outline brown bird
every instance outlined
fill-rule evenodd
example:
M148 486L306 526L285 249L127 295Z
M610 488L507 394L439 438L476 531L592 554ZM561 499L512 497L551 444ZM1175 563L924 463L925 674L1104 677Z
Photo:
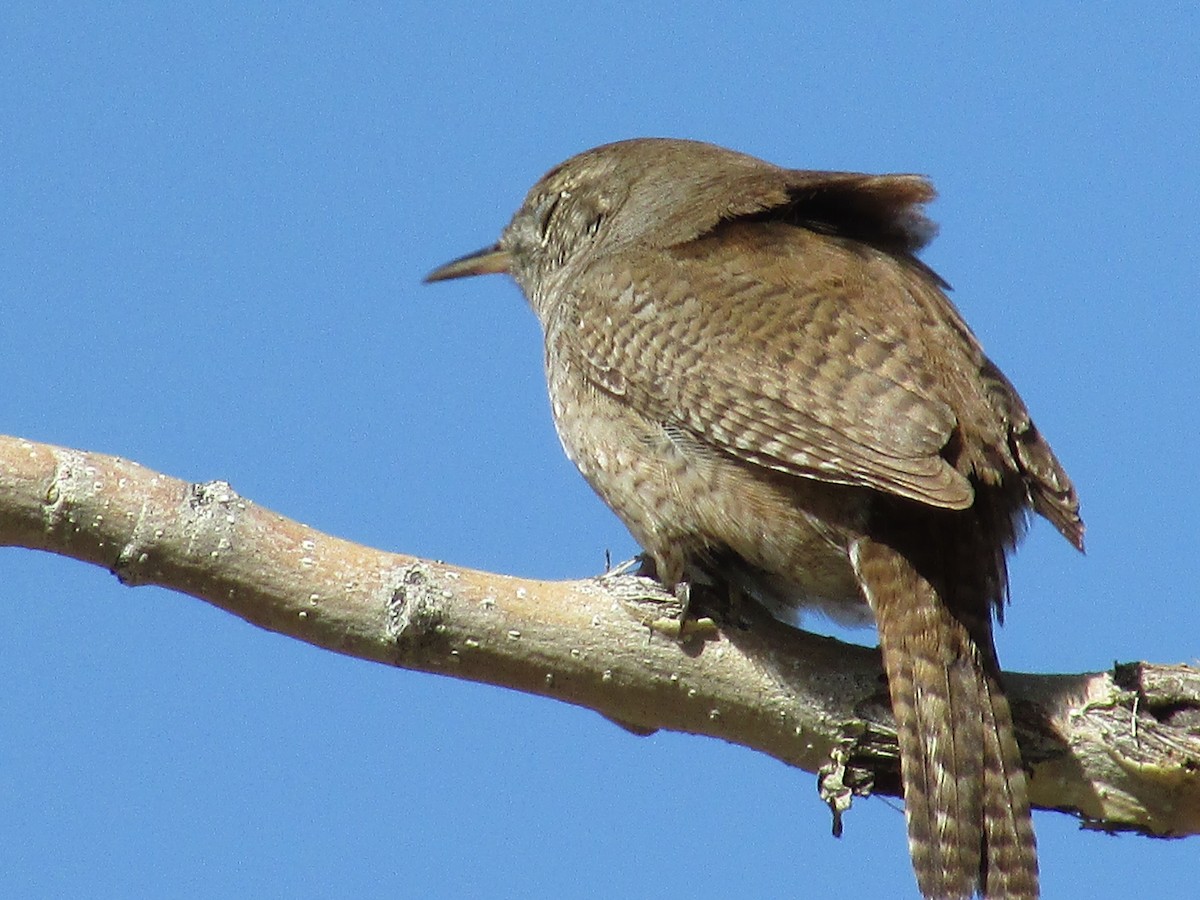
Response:
M1011 384L989 359L946 295L947 284L915 257L935 231L920 209L935 193L923 177L791 170L703 143L645 138L602 146L559 164L534 186L495 246L438 268L427 281L506 271L519 283L544 328L546 370L555 423L566 453L644 548L664 584L678 588L705 585L751 596L775 609L818 606L840 617L875 617L897 727L910 849L921 892L928 898L1035 898L1038 894L1036 851L1025 778L991 634L1007 595L1006 553L1016 544L1029 508L1041 514L1081 550L1083 531L1075 490Z

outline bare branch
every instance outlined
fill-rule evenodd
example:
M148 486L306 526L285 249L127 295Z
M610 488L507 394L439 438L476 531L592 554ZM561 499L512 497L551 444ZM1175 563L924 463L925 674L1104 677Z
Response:
M898 791L898 764L891 714L876 651L797 631L749 609L745 628L701 623L680 639L674 599L648 580L622 574L572 582L533 582L374 550L321 533L241 499L226 483L188 484L116 458L0 436L0 544L54 552L105 567L127 585L156 584L198 597L267 629L355 657L512 688L588 707L638 733L667 729L724 738L821 775L823 794L836 811L855 793ZM1200 669L1133 663L1102 674L1007 676L1035 805L1074 813L1092 827L1174 837L1200 833Z

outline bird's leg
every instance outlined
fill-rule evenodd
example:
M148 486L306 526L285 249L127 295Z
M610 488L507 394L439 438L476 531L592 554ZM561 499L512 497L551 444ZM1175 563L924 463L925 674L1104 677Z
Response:
M674 594L680 606L677 641L684 643L696 640L707 640L716 636L716 624L719 613L717 609L720 605L720 592L708 584L681 579L674 587Z
M644 552L639 554L630 561L630 564L637 563L638 568L632 573L637 576L658 580L657 567L653 557L648 553Z

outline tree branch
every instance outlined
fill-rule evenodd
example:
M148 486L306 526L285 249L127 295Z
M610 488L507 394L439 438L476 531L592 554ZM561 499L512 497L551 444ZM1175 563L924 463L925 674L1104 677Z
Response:
M321 533L241 499L227 483L188 484L116 458L0 436L0 544L50 551L105 567L127 585L155 584L196 596L264 628L354 657L513 688L591 708L639 734L664 729L725 738L820 775L823 795L837 814L857 792L897 793L899 782L894 729L877 651L794 630L753 609L745 611L746 627L723 628L704 620L680 637L675 598L647 579L619 574L572 582L542 582L484 573L363 547ZM1006 675L1035 805L1079 815L1089 827L1174 837L1200 833L1200 669L1135 663L1115 666L1111 672L1070 675Z

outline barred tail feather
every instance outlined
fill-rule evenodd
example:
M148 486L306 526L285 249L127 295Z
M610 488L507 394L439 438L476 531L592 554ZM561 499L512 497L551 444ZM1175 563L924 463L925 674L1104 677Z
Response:
M985 748L987 755L985 763L984 817L988 852L984 896L999 898L1036 898L1038 894L1036 844L1030 811L1025 774L1016 740L1008 701L993 678L986 674L984 682L989 702L985 707Z
M897 727L910 850L920 890L927 899L958 900L982 893L984 897L1032 900L1038 896L1036 852L1024 777L1009 708L1000 684L990 634L990 603L985 596L978 601L982 616L956 614L934 588L900 553L883 543L864 538L855 545L852 557L861 583L878 621L882 653Z

